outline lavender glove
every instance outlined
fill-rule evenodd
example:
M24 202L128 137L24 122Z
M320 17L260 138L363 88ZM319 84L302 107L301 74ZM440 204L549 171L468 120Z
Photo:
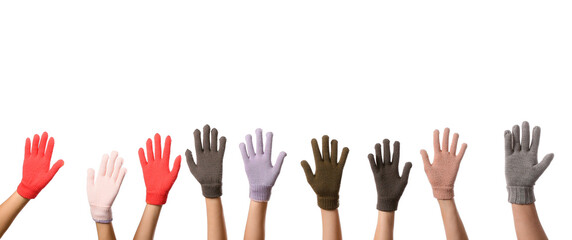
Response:
M271 162L272 142L273 135L271 131L266 134L266 147L263 152L262 131L260 128L256 129L257 143L256 153L253 148L252 137L250 134L245 137L247 143L240 143L240 148L244 162L246 174L249 180L250 188L250 198L255 201L262 202L267 202L269 199L271 194L271 190L276 181L281 169L283 161L286 155L286 152L280 152L274 167Z

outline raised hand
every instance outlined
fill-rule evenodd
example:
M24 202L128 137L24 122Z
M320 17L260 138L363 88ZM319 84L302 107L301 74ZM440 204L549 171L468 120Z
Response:
M276 181L281 169L283 161L286 156L286 152L280 152L275 165L273 167L271 158L273 133L269 131L266 135L266 147L263 146L262 131L260 128L256 129L257 143L256 152L254 149L251 135L249 134L245 137L246 143L240 143L239 148L240 148L250 186L250 198L255 201L262 202L267 202L269 199L271 194L271 190Z
M400 146L399 141L394 142L394 147L392 160L389 145L390 141L387 139L383 139L383 145L384 149L382 158L381 144L377 143L375 146L375 158L373 154L368 155L369 160L376 184L377 192L378 196L377 209L381 211L389 212L396 211L400 197L401 197L407 184L410 171L412 166L412 162L407 162L404 167L401 178L399 175L399 168Z
M39 135L34 135L32 144L29 137L26 139L25 150L25 155L24 159L22 180L17 189L19 195L27 199L34 199L45 186L49 183L60 168L64 165L64 161L60 159L50 168L50 163L54 146L54 140L52 137L48 139L48 135L45 131L42 135L41 140Z
M153 141L149 138L146 143L147 153L147 159L145 156L145 152L142 147L138 150L140 161L143 171L144 178L147 191L146 196L146 203L153 205L162 205L166 203L169 191L177 178L180 167L181 159L180 155L176 157L172 170L169 169L169 165L171 142L170 136L166 137L163 153L161 147L161 138L158 133L154 135L155 151L153 151Z
M112 214L111 207L118 193L125 175L126 173L126 169L122 168L123 162L123 158L117 158L118 154L116 151L112 151L110 156L106 153L102 158L97 178L95 180L95 173L94 169L88 169L87 176L87 187L88 199L90 206L92 217L95 222L102 223L108 223L112 221Z
M424 162L424 169L433 189L433 193L435 198L443 200L454 198L454 184L460 164L467 147L467 143L463 143L459 152L457 154L457 145L459 134L455 133L453 137L450 150L449 149L449 128L445 128L443 136L443 142L441 150L439 135L439 131L435 130L433 134L434 154L434 159L432 164L430 161L427 153L425 150L421 150L421 154Z
M505 174L507 185L508 195L509 193L508 201L515 204L530 204L535 202L534 187L535 183L550 164L554 156L552 153L546 155L540 163L538 163L538 152L541 129L537 126L533 128L532 143L530 140L529 122L522 122L522 141L520 138L520 130L518 125L514 126L512 132L506 130L504 134L505 140Z
M338 208L339 204L339 192L343 170L349 151L347 147L343 148L339 163L338 160L338 140L332 140L331 145L331 155L329 148L330 143L328 135L324 135L322 139L322 155L320 152L316 138L311 140L315 160L316 170L315 175L307 161L303 160L301 164L304 170L308 182L317 195L319 207L325 210L333 210Z
M188 148L185 154L189 168L192 174L201 185L203 196L207 198L219 198L222 194L222 168L224 152L225 151L226 139L224 136L220 138L220 146L217 147L218 132L216 128L210 129L210 125L205 125L203 129L203 133L202 146L201 143L201 132L197 129L194 131L195 147L197 157L197 161L195 164L192 153Z

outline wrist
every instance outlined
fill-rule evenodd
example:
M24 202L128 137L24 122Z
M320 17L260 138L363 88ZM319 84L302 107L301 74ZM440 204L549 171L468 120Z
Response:
M335 195L331 196L317 196L317 201L318 205L321 209L328 210L334 210L338 208L339 206L339 195Z
M250 192L249 196L251 200L259 202L268 202L270 198L271 194L271 191L273 186L255 185L250 185Z
M111 207L98 206L94 205L90 205L90 207L92 218L96 223L109 223L113 220L112 216Z
M399 198L388 198L378 197L377 208L380 211L387 212L391 212L396 211L398 206Z
M18 185L17 189L17 193L24 198L29 199L35 199L41 190L41 188L39 189L32 187L28 186L22 182Z
M202 192L204 197L209 198L216 198L222 196L222 184L220 183L215 183L213 184L201 184Z
M522 205L531 204L535 202L535 199L534 190L533 186L507 186L508 196L508 200L510 203Z
M161 205L165 204L168 196L168 192L166 193L153 193L147 192L146 197L146 202L151 205Z
M446 186L444 187L433 187L433 191L434 197L438 199L439 200L448 200L453 198L454 196L454 191L453 186Z

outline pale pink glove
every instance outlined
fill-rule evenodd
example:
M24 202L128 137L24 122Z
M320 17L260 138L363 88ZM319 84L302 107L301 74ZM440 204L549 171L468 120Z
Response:
M439 131L435 130L433 134L434 150L434 160L431 165L427 152L425 150L421 150L421 154L423 159L425 172L432 186L434 197L441 200L453 199L454 195L454 184L461 160L468 145L464 142L458 154L456 154L457 144L459 136L457 133L454 134L451 146L451 150L449 152L449 128L445 128L443 139L443 149L440 148L439 139Z
M93 220L98 223L110 223L112 220L112 216L111 207L117 195L126 172L126 168L122 168L123 158L117 158L118 154L116 151L111 151L111 158L106 154L103 156L97 178L94 183L94 170L90 168L87 174L87 187L88 199L90 206Z

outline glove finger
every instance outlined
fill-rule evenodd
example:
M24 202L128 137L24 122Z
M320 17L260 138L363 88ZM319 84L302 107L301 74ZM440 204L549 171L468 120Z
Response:
M383 164L382 157L381 144L379 143L377 143L374 148L375 150L376 164L378 167L378 168L382 166Z
M171 147L171 143L172 141L170 136L168 135L165 140L164 148L162 158L160 159L163 159L167 161L169 161L170 157Z
M457 154L457 147L458 143L459 135L458 133L454 133L453 136L451 146L450 153L454 155L452 156L456 156Z
M328 135L324 135L322 138L322 157L325 162L331 162L330 156L329 145L330 144L329 137Z
M48 139L48 135L47 132L44 132L41 138L39 147L38 152L40 155L44 155L46 150L46 143Z
M150 138L146 141L147 157L147 162L153 162L155 159L153 151L153 143L151 139Z
M272 155L272 151L273 137L273 133L271 132L267 132L266 135L265 149L264 153L268 155L268 159L270 159Z
M219 139L219 150L218 152L222 154L221 156L221 160L223 155L224 156L225 149L227 140L224 136Z
M513 147L514 151L519 151L521 150L520 141L520 129L518 125L514 125L513 128L512 132L513 136Z
M178 155L175 160L173 167L170 173L171 175L172 181L175 181L178 175L180 169L181 161L181 157L182 156Z
M395 141L393 145L393 150L392 165L395 165L397 167L399 166L400 150L400 143L399 141Z
M444 130L443 137L443 143L441 147L443 152L448 152L449 150L449 136L450 130L449 128L445 128Z
M341 157L339 162L338 165L340 167L343 169L345 165L347 158L347 157L349 153L349 148L345 147L344 147L342 151Z
M199 153L203 151L203 148L201 144L201 139L200 134L201 134L200 130L196 129L193 134L194 135L195 149L196 152Z
M263 149L263 145L262 130L259 128L255 130L256 138L256 154L264 154Z
M155 151L154 154L154 161L161 161L162 159L162 155L161 157L162 151L161 138L160 134L156 133L154 136Z
M374 155L370 153L368 156L369 161L371 169L375 174L378 170L378 168L375 162Z
M457 156L458 161L461 161L464 155L467 148L467 144L465 143L463 143L460 150L458 155Z
M284 151L280 152L276 161L273 167L273 170L276 175L278 175L280 173L282 165L284 160L287 155Z
M240 143L239 145L239 149L240 149L244 164L246 165L249 160L249 157L247 153L246 146L244 143Z
M420 151L423 161L425 169L426 168L428 168L432 166L432 164L430 162L429 157L426 151L427 150L422 150Z
M217 149L218 131L216 128L213 128L211 132L210 147L212 151L217 151Z
M108 154L104 154L100 163L100 167L98 173L99 176L105 176L107 171L106 171L108 163L109 156Z
M60 168L64 165L64 161L60 159L55 163L49 171L48 173L49 175L48 182L51 181Z
M116 182L119 175L123 165L124 161L124 159L120 157L116 160L116 163L114 167L112 175L112 179Z
M146 162L145 154L143 148L140 148L138 152L141 165L143 167L147 165L147 160Z
M522 141L521 146L522 150L527 151L529 151L530 147L530 134L529 123L526 121L525 120L522 124Z
M412 167L412 163L411 162L407 162L404 166L404 167L401 178L403 182L404 181L407 182L409 177L410 171Z
M383 142L383 164L386 165L387 165L391 164L390 159L391 154L390 151L390 143L388 139L384 139Z
M512 141L513 137L510 131L509 130L505 130L504 134L505 142L505 156L511 155L513 152L513 146Z
M114 169L117 156L117 152L115 152L115 155L112 151L109 161L108 160L106 168L104 172L105 176L109 176L108 177L112 176Z
M331 154L330 158L332 162L336 163L338 160L338 141L334 139L334 140L331 141Z
M202 144L204 151L208 151L211 150L210 147L210 127L208 124L203 127L203 144Z
M439 130L436 129L435 131L434 129L433 136L434 152L437 153L437 152L441 152L441 150L439 140Z
M95 177L95 173L94 169L90 168L87 171L87 189L88 193L89 193L94 185Z
M547 154L540 163L536 164L533 168L536 173L537 178L538 177L543 174L543 173L551 163L554 157L554 154L552 153L548 154Z
M32 148L32 153L33 155L37 154L38 150L38 146L39 140L40 138L38 134L35 134L33 139Z
M256 154L256 152L254 150L252 138L252 135L249 134L245 136L245 139L248 151L247 154L250 156L255 156Z
M539 145L541 132L541 128L537 126L535 128L534 126L533 132L531 146L530 150L533 152L538 152Z
M301 162L301 166L303 167L307 180L307 182L311 185L313 184L313 180L315 176L310 166L306 160L304 160Z
M126 168L121 168L119 172L118 176L115 183L116 183L117 186L120 187L126 174Z
M196 174L197 165L196 165L192 155L192 153L191 151L187 149L185 153L186 158L189 169L193 176L198 177L194 174Z

